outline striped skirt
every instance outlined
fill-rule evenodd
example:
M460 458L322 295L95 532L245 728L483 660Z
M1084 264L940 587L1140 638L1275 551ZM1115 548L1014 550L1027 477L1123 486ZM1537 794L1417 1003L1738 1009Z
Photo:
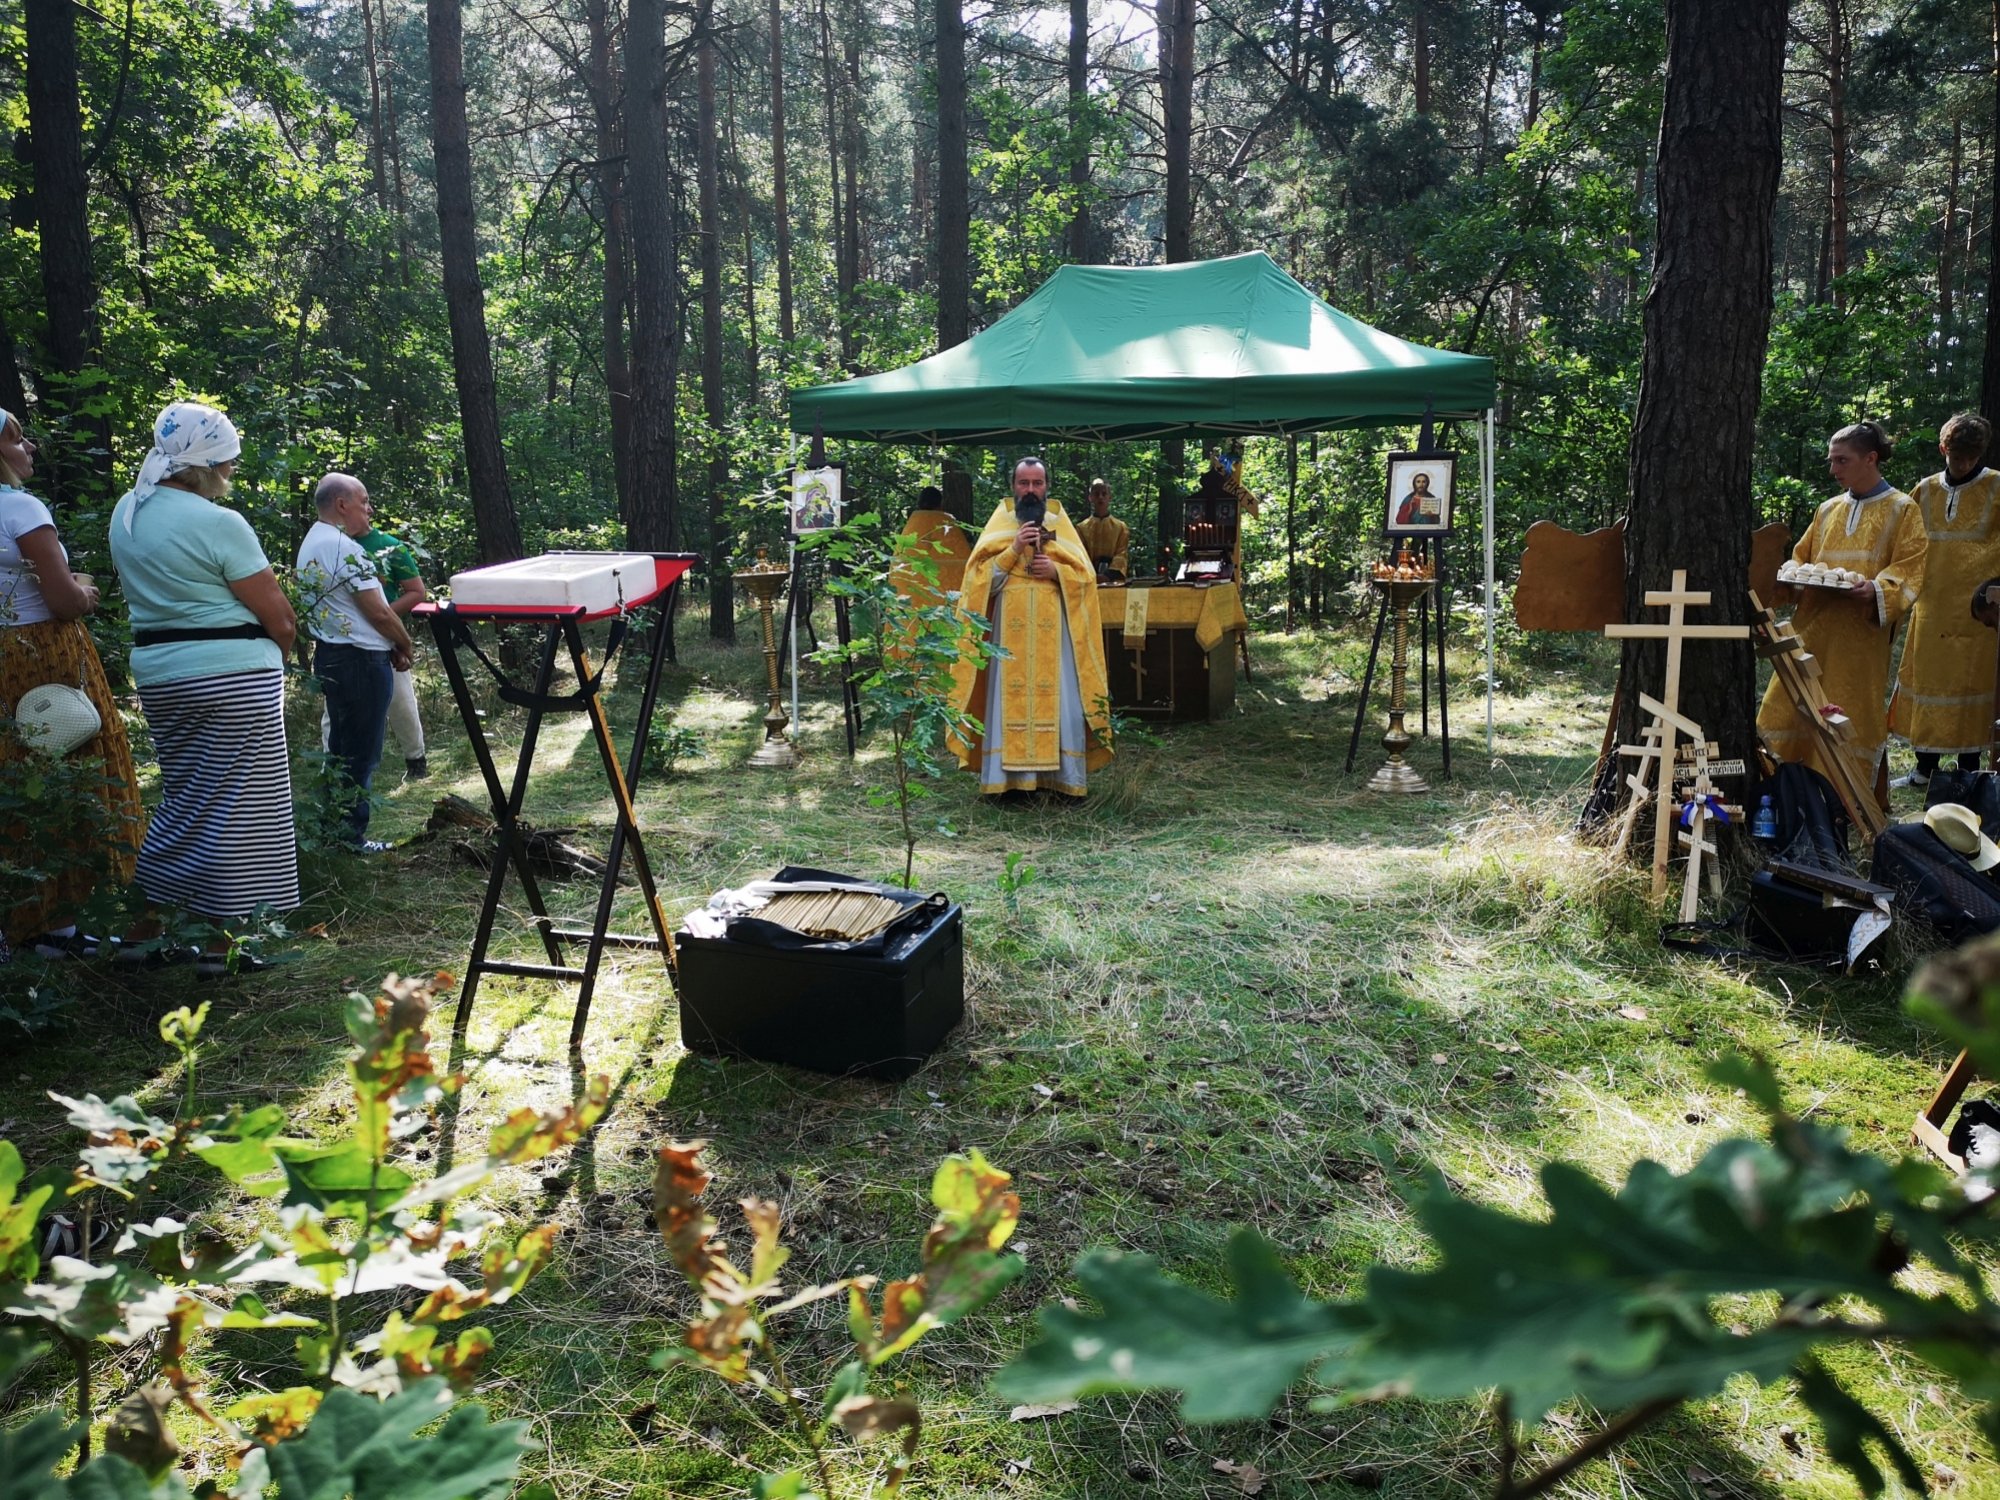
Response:
M241 918L263 904L285 911L299 904L297 848L283 710L283 672L263 670L184 680L139 689L161 769L162 791L137 859L136 882L153 903L178 906L212 919Z

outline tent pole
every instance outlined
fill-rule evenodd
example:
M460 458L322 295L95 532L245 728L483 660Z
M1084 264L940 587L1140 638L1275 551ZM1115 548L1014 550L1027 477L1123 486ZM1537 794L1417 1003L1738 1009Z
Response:
M1495 746L1494 713L1495 685L1495 587L1494 520L1495 414L1490 406L1485 413L1484 440L1481 446L1481 472L1484 538L1485 633L1486 683L1486 736L1489 761L1493 759Z
M798 612L797 607L800 576L797 559L796 538L788 535L788 557L790 598L787 611L788 635L787 649L790 683L791 735L796 745L800 734L799 678L798 669ZM789 435L787 484L791 484L797 469L798 436L795 432Z

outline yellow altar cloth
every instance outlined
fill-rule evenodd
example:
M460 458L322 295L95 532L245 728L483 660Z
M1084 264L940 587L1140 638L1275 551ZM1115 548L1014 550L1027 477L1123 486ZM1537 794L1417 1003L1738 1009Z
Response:
M1195 587L1171 586L1114 587L1102 590L1108 610L1118 607L1112 602L1123 594L1121 618L1124 626L1124 644L1137 650L1149 629L1193 628L1196 642L1204 652L1212 650L1230 634L1248 629L1237 584L1227 582Z

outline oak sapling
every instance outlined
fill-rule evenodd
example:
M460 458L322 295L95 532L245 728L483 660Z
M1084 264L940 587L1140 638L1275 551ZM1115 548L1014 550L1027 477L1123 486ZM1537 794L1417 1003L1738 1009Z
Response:
M959 610L955 597L940 592L936 546L917 537L888 532L878 513L864 510L834 529L808 538L804 545L821 547L829 561L828 592L847 601L858 628L846 645L828 644L812 659L839 669L853 681L863 713L864 729L888 731L890 782L871 786L865 796L870 806L896 809L907 854L902 884L911 889L918 829L913 810L950 766L952 742L975 738L981 731L979 720L954 706L953 671L961 660L987 661L999 652L989 643L986 618Z
M768 1200L744 1199L738 1203L751 1239L748 1265L732 1260L701 1200L713 1179L700 1158L706 1141L672 1141L658 1150L654 1184L654 1217L671 1259L701 1298L700 1312L652 1362L659 1368L690 1364L762 1392L775 1402L809 1460L809 1467L756 1477L752 1494L772 1500L836 1500L837 1486L829 1443L836 1425L858 1442L887 1437L897 1442L879 1493L894 1496L917 1453L922 1431L921 1410L911 1401L873 1394L870 1373L914 1344L930 1330L955 1323L984 1304L1023 1270L1021 1258L1002 1249L1018 1224L1019 1202L1008 1175L992 1167L977 1151L945 1158L934 1175L930 1196L938 1212L922 1244L919 1271L881 1286L875 1276L852 1277L790 1290L778 1278L791 1253L782 1243L779 1208ZM789 1374L774 1323L798 1308L844 1294L853 1357L832 1374L815 1404Z
M218 1494L362 1493L504 1495L525 1453L525 1423L489 1424L480 1407L459 1404L493 1347L492 1334L469 1319L509 1301L553 1257L556 1225L511 1232L467 1198L504 1167L534 1162L583 1138L609 1106L609 1079L594 1076L574 1103L551 1112L517 1109L492 1131L485 1150L435 1178L417 1176L411 1151L462 1079L438 1072L428 1048L431 1003L451 981L387 978L377 996L347 996L349 1136L330 1145L290 1136L277 1105L201 1112L199 1066L209 1006L176 1010L160 1020L160 1037L180 1055L181 1095L169 1118L128 1096L53 1097L86 1138L73 1171L46 1170L28 1179L16 1147L0 1140L0 1312L59 1342L75 1367L77 1425L47 1413L0 1437L18 1459L8 1492L49 1498L80 1493L52 1471L73 1452L90 1491L185 1500L174 1441L160 1418L179 1404L221 1435L239 1471ZM152 1209L149 1198L157 1175L211 1170L250 1197L283 1196L274 1222L243 1247ZM211 1334L234 1330L296 1330L297 1379L220 1404L204 1386L194 1354ZM112 1415L108 1454L90 1457L93 1352L103 1345L144 1357L145 1384ZM40 1352L26 1331L0 1329L0 1391ZM44 1255L45 1223L60 1202L78 1224L75 1255ZM410 1296L377 1327L347 1327L356 1300L401 1291ZM469 1285L453 1272L470 1260L477 1270Z

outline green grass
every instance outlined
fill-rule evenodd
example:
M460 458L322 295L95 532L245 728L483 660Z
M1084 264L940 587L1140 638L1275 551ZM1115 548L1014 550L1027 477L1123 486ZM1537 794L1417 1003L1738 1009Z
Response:
M1144 1248L1186 1278L1213 1286L1226 1235L1252 1223L1283 1247L1306 1287L1347 1294L1370 1264L1422 1256L1402 1194L1433 1164L1467 1193L1529 1207L1538 1162L1563 1156L1615 1181L1642 1154L1683 1168L1718 1137L1758 1126L1749 1103L1704 1081L1703 1064L1732 1046L1770 1054L1796 1106L1895 1153L1947 1057L1898 1007L1901 977L1834 981L1778 968L1742 971L1663 953L1640 874L1612 868L1567 832L1602 731L1607 670L1600 650L1507 665L1491 763L1471 656L1455 662L1453 778L1425 796L1389 802L1361 789L1379 757L1380 713L1370 715L1354 776L1341 775L1365 645L1349 635L1258 636L1234 717L1128 746L1079 809L986 808L960 776L927 803L916 881L965 905L968 1020L921 1072L901 1085L841 1080L684 1054L668 981L656 956L615 952L594 1003L585 1056L620 1087L606 1125L564 1160L501 1180L489 1203L514 1220L565 1223L557 1267L491 1321L500 1344L482 1399L533 1424L535 1470L566 1496L738 1496L753 1471L796 1462L756 1398L689 1371L656 1375L646 1361L693 1302L665 1263L645 1205L652 1147L669 1136L709 1138L718 1205L755 1193L784 1205L797 1279L913 1270L932 1167L946 1152L975 1145L1018 1179L1028 1274L983 1314L926 1341L890 1373L924 1404L926 1431L914 1495L1116 1497L1239 1493L1217 1461L1256 1465L1271 1496L1479 1494L1491 1486L1491 1432L1474 1409L1402 1402L1318 1412L1297 1395L1262 1425L1189 1430L1161 1398L1096 1400L1055 1419L1016 1422L986 1387L1086 1246ZM481 881L438 839L379 860L312 859L294 966L206 991L174 972L130 978L92 968L72 1026L11 1050L0 1114L32 1165L72 1147L43 1089L168 1092L153 1018L204 993L216 1000L204 1093L209 1103L276 1098L307 1128L331 1132L341 1112L339 994L388 973L453 969L467 954ZM757 772L744 764L759 732L761 659L699 642L690 620L661 712L700 734L700 751L640 790L641 814L670 915L791 861L884 878L902 868L894 814L865 807L862 791L885 774L875 746L848 761L831 692L810 682L797 772ZM1568 1486L1577 1495L1852 1494L1795 1401L1745 1385L1686 1411ZM529 981L487 980L470 1027L459 1150L508 1109L568 1096L570 992ZM1860 1351L1839 1370L1960 1496L2000 1493L1966 1410L1919 1367ZM571 720L544 732L527 815L600 845L612 818L593 749ZM374 833L410 838L440 791L481 792L447 704L427 702L433 780L391 789ZM817 1386L842 1358L839 1304L820 1304L792 1325L791 1378ZM272 1348L224 1342L208 1353L208 1373L224 1386L277 1375ZM997 880L1013 852L1037 870L1011 914ZM513 900L496 951L537 951ZM488 718L510 763L520 720L493 704ZM237 1205L190 1200L183 1211L229 1230ZM1550 1453L1591 1421L1569 1412L1543 1437ZM557 891L561 911L585 918L595 891ZM111 1402L142 1361L126 1356L105 1386ZM626 891L615 925L644 926L635 891ZM871 1455L848 1453L841 1464L857 1494ZM1411 758L1435 779L1434 740Z

